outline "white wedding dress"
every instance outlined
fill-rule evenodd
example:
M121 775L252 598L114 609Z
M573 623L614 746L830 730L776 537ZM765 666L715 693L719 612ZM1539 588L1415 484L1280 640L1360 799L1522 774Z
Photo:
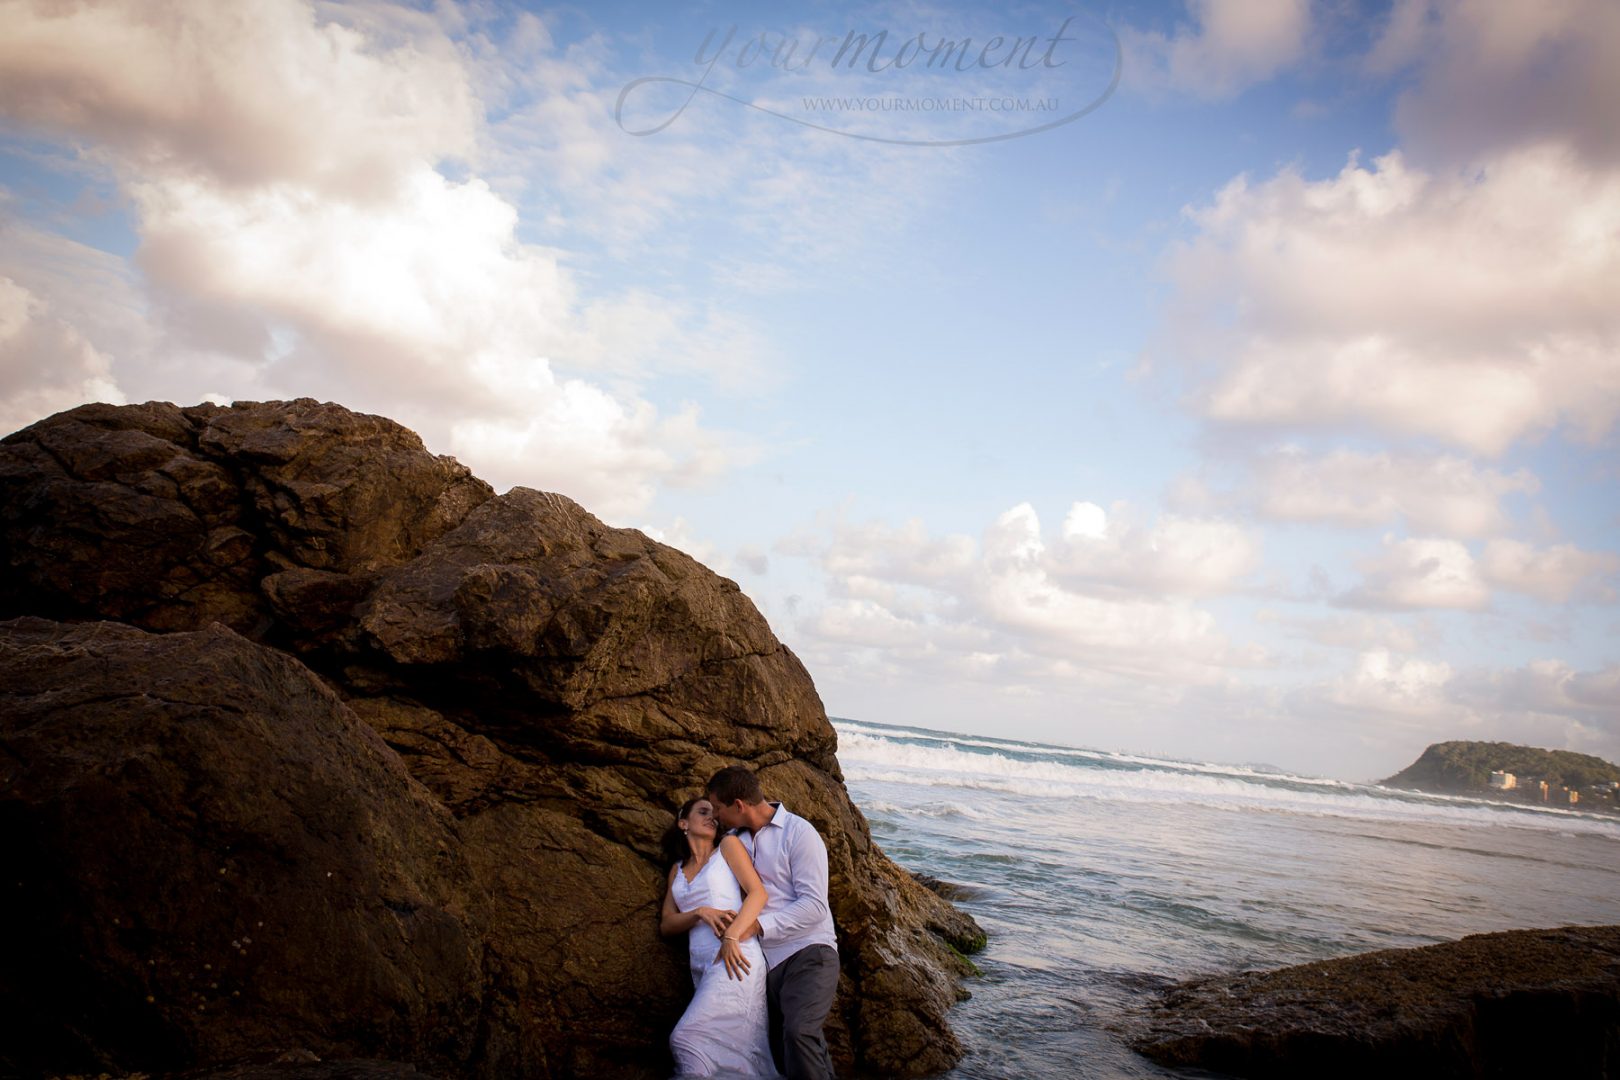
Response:
M669 1037L677 1068L677 1080L700 1077L733 1080L765 1080L778 1077L769 1048L766 978L767 964L758 941L750 937L740 945L751 966L743 980L728 977L724 962L716 963L720 942L708 925L699 920L689 932L690 969L695 987L694 998ZM716 850L691 882L678 869L672 885L676 907L683 912L704 906L739 911L743 902L741 887L722 854Z

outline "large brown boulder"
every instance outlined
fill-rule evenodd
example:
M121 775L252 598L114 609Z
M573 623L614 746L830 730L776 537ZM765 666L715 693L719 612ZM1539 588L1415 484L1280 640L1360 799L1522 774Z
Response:
M1513 931L1478 935L1439 945L1375 952L1270 971L1198 980L1169 989L1153 1006L1132 1041L1139 1051L1166 1065L1207 1069L1251 1078L1360 1078L1391 1075L1460 1078L1554 1075L1575 1080L1604 1080L1620 1071L1620 926Z
M14 1034L3 1051L17 1068L159 1068L190 1060L230 1060L296 1038L317 1053L370 1044L399 1057L446 1066L467 1056L476 1042L484 978L482 902L452 816L327 685L296 660L216 625L206 631L157 635L114 622L67 624L24 617L0 624L0 679L6 688L0 829L6 837L10 940L0 992Z
M63 624L114 618L130 627L13 623L9 653L35 690L0 697L4 739L31 738L29 754L8 756L0 803L37 849L35 888L64 902L25 909L42 925L29 968L0 959L0 992L20 1000L53 956L102 1007L70 1017L39 995L39 1039L16 1052L88 1055L124 1067L207 1067L254 1047L318 1046L323 1056L391 1058L466 1076L657 1076L668 1066L664 1041L686 997L683 947L655 936L665 874L655 849L674 806L724 763L752 763L771 794L811 820L827 839L844 974L830 1034L846 1072L915 1076L947 1068L961 1053L943 1018L959 995L960 951L983 941L977 926L885 858L841 783L835 736L808 675L734 583L635 531L608 528L565 497L520 488L501 496L393 422L307 401L232 406L83 406L0 441L0 617L43 616ZM310 991L241 992L236 1019L205 1009L145 1030L154 1008L175 1005L139 968L163 953L220 968L236 962L235 911L272 903L301 909L277 947ZM140 877L146 856L95 855L99 847L164 853L140 888L143 950L82 936L114 910L85 872ZM239 864L181 905L172 886L220 857L192 799L213 791L209 812L281 854ZM337 922L295 884L342 864L360 892ZM139 700L146 723L192 734L196 743L129 743L141 725L106 719ZM252 731L207 738L185 709L254 717ZM193 687L178 703L149 689L159 674ZM58 846L54 837L77 828L91 840ZM52 689L63 681L86 687L84 700ZM72 780L75 762L98 779ZM321 790L349 792L327 807Z

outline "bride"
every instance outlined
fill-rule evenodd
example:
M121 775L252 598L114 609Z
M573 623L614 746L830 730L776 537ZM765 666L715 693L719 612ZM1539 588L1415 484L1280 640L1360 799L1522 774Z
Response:
M769 1048L765 958L753 931L766 899L765 889L741 841L730 835L717 842L718 826L710 801L698 797L681 806L677 820L665 836L665 854L673 864L659 926L664 935L689 934L689 965L695 988L693 999L669 1038L679 1079L720 1077L753 1080L778 1077Z

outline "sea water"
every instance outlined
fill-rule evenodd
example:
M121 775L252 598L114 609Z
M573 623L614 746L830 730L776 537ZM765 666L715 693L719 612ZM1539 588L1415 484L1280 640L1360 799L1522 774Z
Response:
M1375 949L1436 943L1479 932L1573 924L1620 924L1620 816L1405 792L1250 767L1189 762L835 719L846 783L881 846L900 866L965 886L970 894L958 903L988 932L988 948L973 958L983 973L965 983L973 998L954 1009L950 1021L970 1051L952 1078L1165 1077L1177 1075L1131 1053L1122 1033L1137 1010L1162 987L1188 977L1288 965Z

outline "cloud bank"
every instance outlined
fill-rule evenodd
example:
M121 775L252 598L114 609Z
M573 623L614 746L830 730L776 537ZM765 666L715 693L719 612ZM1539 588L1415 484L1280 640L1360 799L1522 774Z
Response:
M518 238L519 210L476 174L486 125L470 50L433 17L402 8L277 0L244 6L194 2L69 5L13 0L0 8L0 101L8 122L77 147L85 162L112 175L132 209L138 245L130 278L143 293L149 332L137 344L52 321L64 297L13 281L5 299L6 370L16 371L15 349L58 357L51 384L13 402L7 419L20 424L75 398L319 396L394 415L501 486L517 482L569 491L612 518L638 512L660 485L698 481L726 467L728 436L704 428L694 407L667 416L630 381L592 381L591 370L631 369L702 317L630 297L584 299L558 252Z

